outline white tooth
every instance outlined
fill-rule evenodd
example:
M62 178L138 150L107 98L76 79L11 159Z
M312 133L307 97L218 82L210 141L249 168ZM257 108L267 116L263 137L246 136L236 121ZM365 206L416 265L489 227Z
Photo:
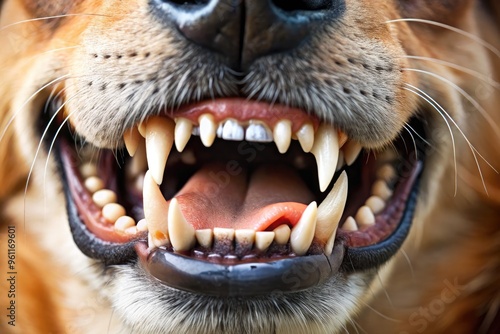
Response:
M372 196L366 201L365 205L369 207L373 212L374 214L378 214L384 210L386 204L384 200L381 198L377 196Z
M143 232L148 231L147 221L145 219L141 219L138 223L137 221L137 229L139 232Z
M339 155L339 151L338 132L331 126L322 123L318 129L315 138L314 146L311 150L316 159L318 170L318 174L320 189L323 193L327 189L335 173L336 168Z
M116 203L117 199L117 197L116 193L111 190L105 189L103 189L96 192L92 195L93 202L99 207L101 208L108 204L112 203Z
M318 210L316 202L312 202L305 210L302 215L299 221L293 228L291 232L290 241L291 247L294 253L300 256L306 254L311 245L314 237L316 226L317 218L317 214Z
M155 117L150 119L149 119L146 125L146 137L147 159L149 169L153 178L158 185L162 183L164 171L168 157L172 148L174 140L174 131L175 125L173 120L162 117Z
M263 252L266 251L273 241L275 236L274 232L265 231L263 232L258 231L260 232L256 232L255 239L255 245L256 249Z
M275 240L277 244L282 245L286 245L290 239L291 231L290 227L287 225L282 225L278 227L273 231L275 234Z
M283 154L287 152L289 148L291 143L292 131L292 122L289 120L281 120L275 124L273 134L274 140L280 153Z
M210 248L212 247L213 237L213 233L211 229L204 229L202 230L197 230L195 231L195 235L197 240L200 245L201 246L205 248Z
M362 148L357 142L353 141L348 141L343 148L345 160L348 166L351 166L355 161L359 155L362 149Z
M214 244L221 243L226 244L230 244L234 241L235 231L234 229L224 228L215 228L213 229L214 237Z
M112 223L114 223L121 217L126 215L126 211L124 207L122 205L115 203L110 203L105 205L102 209L102 216L107 220ZM135 221L134 224L135 226Z
M345 164L344 152L342 151L340 151L339 154L339 158L337 163L336 172L340 171L344 166Z
M144 175L147 170L147 162L146 151L145 140L142 138L131 162L130 166L127 170L127 174L132 177L136 177L140 175Z
M168 232L171 243L175 251L187 251L194 247L196 242L195 235L195 230L193 226L187 222L183 215L176 198L173 198L170 202L168 214Z
M191 136L193 125L188 119L182 118L177 118L176 120L175 131L175 144L178 151L178 152L182 152L186 146Z
M246 248L246 247L251 248L255 241L256 233L254 230L248 229L240 229L235 231L235 237L236 243Z
M273 137L271 131L263 124L253 122L255 123L250 123L246 130L245 138L247 141L256 142L271 142L273 141Z
M114 228L119 231L125 232L128 228L135 227L135 221L133 218L126 216L122 216L118 218L114 224Z
M211 147L216 137L217 125L215 122L213 115L209 114L204 114L199 117L200 131L200 136L201 140L205 147Z
M358 211L355 217L356 222L363 226L372 226L376 223L374 214L368 206L362 206Z
M385 181L379 180L373 184L372 189L372 194L381 198L386 201L391 197L393 193L391 189L390 189Z
M145 176L144 180L143 195L143 203L145 219L146 219L151 240L150 247L160 247L169 243L168 230L168 222L167 220L169 208L157 184L153 178L150 171L148 171Z
M133 157L135 154L139 145L141 142L141 135L138 130L137 127L133 127L125 132L123 137L126 148L130 156Z
M327 241L325 245L324 250L325 255L329 256L332 254L335 240L336 234L336 230L330 237Z
M299 130L296 134L296 135L303 150L303 151L307 153L310 152L314 144L314 129L312 124L304 124Z
M132 227L128 227L125 231L125 233L130 235L134 235L138 233L138 230L136 226L130 226Z
M351 232L358 231L358 227L356 221L352 216L348 217L340 229Z
M90 163L86 163L80 167L80 174L85 178L91 177L93 176L97 176L97 168L95 164Z
M224 125L223 128L222 138L225 140L240 141L244 139L245 135L245 131L244 129L237 121L233 120L227 120Z
M385 164L379 168L376 173L377 178L385 181L389 183L393 181L396 175L396 172L394 168L391 164Z
M332 236L335 237L337 229L343 214L348 194L348 178L345 170L340 176L332 189L328 195L323 201L318 208L317 222L315 236L320 241L328 241Z
M218 138L222 138L223 137L224 125L223 123L220 123L217 129L216 135Z
M98 177L94 176L91 176L84 181L85 188L92 194L104 188L104 184L103 180Z

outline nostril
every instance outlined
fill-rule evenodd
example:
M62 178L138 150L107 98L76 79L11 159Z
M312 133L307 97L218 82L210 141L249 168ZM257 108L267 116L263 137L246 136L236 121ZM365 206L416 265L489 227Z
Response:
M271 2L278 8L282 10L287 12L302 11L317 11L326 10L332 8L333 0L299 0L295 1L285 0L272 0Z
M169 4L173 7L183 10L187 11L195 9L201 7L205 6L210 3L211 0L192 0L186 1L188 0L160 0L161 2Z

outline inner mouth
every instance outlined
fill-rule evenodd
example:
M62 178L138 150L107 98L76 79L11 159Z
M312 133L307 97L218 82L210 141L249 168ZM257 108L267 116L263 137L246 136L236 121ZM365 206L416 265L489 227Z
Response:
M88 143L76 150L71 130L59 139L59 153L70 221L75 240L85 254L116 265L132 260L138 255L146 270L165 284L188 291L218 295L249 295L266 293L277 288L287 292L298 291L319 284L339 270L360 270L380 265L395 252L404 239L412 215L420 170L422 154L409 146L412 141L403 135L388 147L377 151L364 149L333 125L324 123L298 109L238 99L221 99L186 106L171 114L153 116L125 132L123 138L125 148L117 150L100 149ZM315 274L300 278L300 284L286 285L283 281L284 271L303 263L313 267ZM264 277L267 283L265 288L259 283Z

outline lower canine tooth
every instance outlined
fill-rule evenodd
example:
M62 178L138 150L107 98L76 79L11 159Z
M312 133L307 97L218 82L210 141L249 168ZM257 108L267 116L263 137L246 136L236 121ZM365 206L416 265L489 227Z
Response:
M196 230L195 233L196 238L199 245L205 248L210 248L212 247L213 237L213 233L211 229L204 229L202 230Z
M317 217L317 212L318 210L316 202L312 202L306 209L303 213L298 223L293 227L290 238L290 242L292 250L298 255L302 255L306 254L312 243L314 236L316 227Z
M145 218L147 222L151 241L150 248L154 246L156 247L160 247L169 243L168 228L168 224L167 220L169 208L156 182L152 177L150 172L148 171L145 176L144 180L143 197L143 203Z
M292 124L290 120L280 120L275 126L273 133L274 140L277 146L279 152L282 154L286 153L291 144L292 128Z
M273 241L275 236L274 232L265 231L263 232L256 232L255 239L255 246L258 250L263 252L266 251Z
M170 241L175 251L185 251L189 250L194 247L196 242L195 235L195 230L193 226L187 222L182 213L179 206L177 199L173 198L170 202L168 213L168 230Z
M318 170L318 176L320 189L323 193L327 189L335 173L339 155L338 131L331 126L325 124L321 124L316 134L313 147L311 151L316 158Z
M287 225L282 225L274 229L276 243L280 245L286 245L290 239L291 231L290 227Z
M161 184L163 180L163 176L166 163L174 142L174 133L175 123L170 119L159 117L156 117L149 119L146 125L146 136L147 158L149 169L151 171L151 175L157 184Z

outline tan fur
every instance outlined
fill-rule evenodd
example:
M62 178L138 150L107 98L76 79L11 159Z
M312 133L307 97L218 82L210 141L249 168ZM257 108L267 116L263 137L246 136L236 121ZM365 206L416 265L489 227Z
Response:
M340 84L380 83L380 87L393 93L394 105L381 108L383 122L375 122L382 130L372 133L358 131L347 110L340 110L342 129L369 147L382 147L393 139L411 115L419 112L428 120L435 147L427 162L417 215L409 238L390 266L383 267L369 289L358 297L359 314L347 320L351 332L385 333L492 333L500 318L500 259L500 176L485 161L500 171L500 135L484 116L452 87L432 76L396 69L409 68L425 70L443 76L469 93L486 111L496 127L500 127L500 90L460 71L427 61L405 59L403 55L416 55L446 60L486 75L498 85L500 78L500 59L475 41L443 28L420 23L401 22L390 24L384 22L404 15L440 21L473 34L500 48L497 1L491 0L491 10L486 10L476 1L435 1L413 0L403 9L399 1L347 0L348 14L340 27L331 28L322 39L313 41L319 52L309 55L311 77L322 82L328 78L324 72L335 73ZM58 246L70 244L71 238L60 203L45 202L47 196L62 199L53 175L44 180L45 152L38 159L28 192L24 194L26 180L39 139L32 131L39 109L34 109L46 96L37 96L32 103L23 104L38 87L69 71L73 76L62 84L66 95L75 97L68 105L69 109L78 111L70 121L92 143L111 148L119 146L118 136L127 125L124 120L128 112L139 115L140 110L120 110L120 96L112 90L124 77L108 75L123 70L128 81L145 81L158 74L157 81L162 82L160 63L171 58L170 68L181 68L185 59L181 49L172 48L172 32L150 18L144 10L147 1L90 0L62 1L55 8L42 1L3 0L0 22L0 134L7 129L0 143L0 247L0 257L4 257L7 225L16 224L18 233L18 327L6 327L3 312L0 324L3 333L82 333L121 332L121 323L110 307L113 294L99 290L111 282L99 279L99 270L72 246L59 250ZM484 159L478 158L484 184L469 146L458 131L454 129L458 162L458 191L455 195L453 154L449 132L442 118L424 102L402 88L404 82L417 86L431 95L449 112ZM351 59L366 48L378 56L388 56L382 63L394 69L382 73L383 81L359 64L375 67L379 59ZM114 104L120 122L106 133L106 114L99 109L106 97ZM55 15L59 12L87 14L53 21L48 26L45 22L15 23L39 15ZM90 68L104 76L93 81L93 85L107 85L106 96L100 100L88 87L86 72ZM452 301L443 302L443 294L454 282L459 288ZM439 307L428 319L419 313L422 308ZM5 311L4 278L1 282L0 308ZM147 30L134 29L145 21L149 23ZM112 59L122 55L120 62L103 60L108 54ZM140 92L147 93L152 89L143 85ZM204 76L195 74L196 79L204 84ZM3 276L6 270L2 259L0 269ZM448 14L452 2L455 12ZM354 73L359 74L359 80L353 80ZM137 106L146 101L136 99Z

